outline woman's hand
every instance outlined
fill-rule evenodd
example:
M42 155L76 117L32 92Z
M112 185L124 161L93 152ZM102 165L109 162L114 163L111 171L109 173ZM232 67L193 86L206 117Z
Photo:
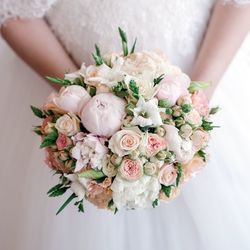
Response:
M52 76L63 77L65 72L72 72L78 70L75 64L68 55L53 33L44 19L27 19L25 20L8 20L6 24L1 27L1 31L2 35L5 39L18 55L38 73L43 77L48 76ZM56 88L58 86L53 86Z
M239 47L250 29L250 5L244 5L236 6L232 4L223 5L219 2L215 7L203 42L191 74L191 78L194 80L212 81L213 85L206 92L208 98L210 99L219 81L233 57Z

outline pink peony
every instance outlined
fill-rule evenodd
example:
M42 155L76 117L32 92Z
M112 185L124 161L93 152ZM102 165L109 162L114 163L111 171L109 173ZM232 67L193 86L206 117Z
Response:
M56 141L56 143L58 150L62 150L69 146L70 144L71 146L71 139L69 138L65 135L61 133L60 132Z
M148 140L146 149L147 153L148 156L151 157L155 155L160 151L166 148L167 146L167 142L165 138L161 137L156 134L149 134L148 136Z
M198 111L201 116L207 116L209 112L209 104L207 99L203 91L198 91L194 93L191 98L192 98L193 107Z
M170 165L164 165L161 169L159 173L159 182L162 184L166 186L173 185L176 183L177 173L177 171L172 164Z
M186 74L182 73L178 75L168 75L160 82L160 86L156 95L159 100L165 99L168 100L171 106L175 105L179 97L188 94L188 88L190 84L190 79Z
M119 172L122 178L129 181L135 181L139 179L143 174L143 170L142 163L138 160L134 160L127 158L128 159L124 159L119 169Z
M81 110L82 108L90 99L91 98L87 91L82 87L77 85L73 85L65 88L61 88L58 94L52 93L48 99L49 103L54 104L59 110L63 110L67 112L71 112L75 114L78 114Z
M90 132L97 135L102 136L108 137L112 136L115 132L119 130L122 124L123 117L125 116L125 101L118 97L110 93L103 93L95 96L89 101L83 109L81 113L81 121L85 128Z

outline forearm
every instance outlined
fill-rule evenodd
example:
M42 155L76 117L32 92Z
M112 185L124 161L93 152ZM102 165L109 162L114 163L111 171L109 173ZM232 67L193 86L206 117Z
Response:
M77 67L67 54L47 24L43 19L33 19L31 20L9 20L1 29L2 35L9 44L22 59L29 65L39 74L43 77L48 76L53 76L62 77L66 71L69 72L75 71Z
M218 83L231 61L237 50L240 46L250 28L250 9L249 5L243 5L239 7L232 5L224 5L217 3L212 14L208 29L193 68L191 75L193 80L211 80L214 85L205 92L210 99Z

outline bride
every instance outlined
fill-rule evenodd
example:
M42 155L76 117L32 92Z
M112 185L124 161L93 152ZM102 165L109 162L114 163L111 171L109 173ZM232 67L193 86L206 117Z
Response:
M216 99L224 109L218 120L222 126L211 143L211 160L205 171L187 185L182 194L173 203L163 204L158 208L139 211L121 211L116 216L106 211L101 211L88 204L84 215L77 214L74 208L69 207L57 218L55 213L62 200L58 199L53 200L46 197L47 188L53 185L48 169L44 167L41 153L38 149L39 141L29 130L31 124L37 123L29 110L29 104L41 103L52 89L44 80L38 77L13 54L1 40L0 42L0 73L1 77L0 110L1 114L0 147L1 156L0 181L0 248L8 250L53 250L57 249L114 250L156 249L189 250L250 249L249 229L250 225L249 179L250 175L247 159L249 144L244 132L249 133L249 129L247 88L240 85L240 80L228 77L228 83L223 85L223 91L218 90ZM0 0L0 22L2 36L18 55L41 76L55 76L62 77L65 71L75 71L83 61L90 64L93 44L97 42L104 52L121 49L117 37L117 27L121 26L131 40L138 37L138 49L151 50L162 50L167 54L171 62L179 66L195 80L212 80L214 85L206 94L211 99L215 89L226 69L250 28L250 6L246 0L217 1L211 0L174 1L132 0L122 1L116 0L76 0L72 1L64 0Z

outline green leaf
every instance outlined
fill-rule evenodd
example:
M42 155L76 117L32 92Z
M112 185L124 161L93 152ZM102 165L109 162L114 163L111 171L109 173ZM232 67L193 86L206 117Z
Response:
M210 131L214 129L215 128L219 128L219 126L213 126L213 122L208 121L204 119L202 121L202 126L201 124L202 128L206 131Z
M34 115L40 118L44 118L47 116L44 115L42 110L36 107L31 105L31 107L30 105L32 112L33 110Z
M56 129L55 128L52 132L45 137L44 137L43 141L40 146L40 148L42 148L52 145L54 145L57 139L58 135L58 133Z
M136 38L131 49L130 54L134 53L137 40L137 38Z
M131 80L129 84L129 88L132 92L133 97L136 97L134 98L139 99L139 88L134 80Z
M176 185L178 188L182 175L183 177L183 168L182 164L178 163L177 168L177 172Z
M41 130L41 126L36 126L34 127L33 128L33 133L34 131L37 135L41 136L42 134Z
M193 93L197 91L205 89L211 86L211 82L195 81L191 81L190 85L188 89L190 93Z
M88 89L89 95L92 97L96 95L96 87L92 86L89 86Z
M170 197L172 186L173 185L168 186L162 185L162 190L168 198L169 197Z
M119 27L118 26L119 33L121 38L123 51L124 56L127 56L128 54L128 50L127 37L126 33Z
M204 150L200 150L197 152L199 156L203 159L204 162L206 162L206 152Z
M152 203L153 208L154 208L158 206L158 199L155 199Z
M112 90L115 94L116 95L119 97L123 98L128 96L128 92L126 86L124 82L118 82L118 84L112 88Z
M63 86L67 86L72 85L71 81L67 80L68 79L63 79L56 77L50 77L49 76L45 77L46 79L56 84L62 85Z
M53 193L55 191L59 189L64 185L62 184L58 184L52 187L52 188L48 190L47 194Z
M92 53L92 55L95 61L97 67L98 66L99 66L103 64L103 59L102 59L99 47L95 44L95 51L96 52Z
M63 204L59 209L56 214L57 215L70 203L73 199L77 197L73 192L70 196Z
M99 179L105 176L105 175L101 170L89 169L91 170L87 170L78 174L78 176L81 178L82 177L90 179Z
M54 190L54 191L49 193L49 195L48 193L49 197L55 197L63 195L69 188L69 186L65 186L65 187L58 188Z
M164 78L164 74L161 75L153 80L154 82L154 86L155 86L160 83L163 78Z
M75 204L78 208L78 212L80 212L84 213L84 211L83 200L75 202L74 206Z
M219 110L220 108L218 106L216 107L211 108L209 114L212 115L216 114Z

